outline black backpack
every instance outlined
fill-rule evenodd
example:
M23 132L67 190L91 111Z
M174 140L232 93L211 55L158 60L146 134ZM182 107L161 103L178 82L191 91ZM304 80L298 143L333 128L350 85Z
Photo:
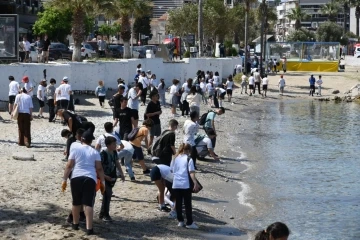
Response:
M165 130L159 137L157 137L151 147L151 152L152 156L156 157L160 157L161 153L164 149L164 147L166 147L162 142L163 137L173 132L169 130Z
M208 122L206 120L208 113L212 112L214 111L209 110L208 112L203 114L200 118L198 124L202 126L206 124L204 123Z
M140 128L139 127L132 129L132 130L128 135L128 140L131 141L135 140L136 139L136 135L138 134Z

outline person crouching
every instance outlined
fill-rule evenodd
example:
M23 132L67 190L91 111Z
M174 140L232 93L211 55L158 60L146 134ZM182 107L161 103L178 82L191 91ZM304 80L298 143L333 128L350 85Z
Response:
M121 179L124 183L125 179L124 174L120 165L118 156L117 151L117 142L116 138L110 136L105 138L106 149L100 153L102 166L104 170L105 186L105 191L103 195L101 210L99 216L99 218L106 222L113 221L109 214L110 208L110 204L112 193L112 189L115 184L117 176L117 170L119 171Z

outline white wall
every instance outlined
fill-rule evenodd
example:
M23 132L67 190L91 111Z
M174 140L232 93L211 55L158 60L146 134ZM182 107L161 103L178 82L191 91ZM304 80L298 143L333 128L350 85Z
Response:
M209 59L203 58L199 59L193 58L188 59L187 63L181 62L165 62L160 58L153 59L134 59L111 62L83 63L51 64L26 64L0 65L0 71L2 80L0 82L0 100L8 100L8 76L13 75L17 81L21 82L22 77L26 75L32 82L37 87L41 79L43 79L43 70L47 69L47 80L54 77L57 81L58 86L64 76L68 77L73 90L95 90L99 80L103 80L106 87L115 89L117 85L116 79L123 78L129 83L133 82L134 77L136 73L136 66L140 63L144 71L150 70L157 75L157 79L164 78L167 86L171 86L171 81L175 78L179 79L181 82L185 82L187 78L194 78L198 70L218 72L222 78L226 78L228 75L233 73L234 66L241 63L241 58L224 58L220 59L210 58Z
M350 8L350 24L349 22L350 26L349 24L350 28L350 31L356 34L356 21L355 12L355 8Z

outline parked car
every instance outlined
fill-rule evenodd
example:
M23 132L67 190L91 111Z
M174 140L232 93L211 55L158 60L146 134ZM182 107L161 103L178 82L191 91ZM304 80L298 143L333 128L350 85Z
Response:
M119 45L108 45L108 49L109 53L112 58L123 58L123 54L124 50L123 51L123 46Z
M137 58L146 58L146 48L143 46L133 46L134 51L137 51L139 53L139 57Z
M360 56L360 48L358 45L355 49L354 53L354 57L357 58L359 58Z
M30 53L29 62L38 62L38 58L37 60L38 53L33 43L32 42L30 49Z
M154 54L156 54L157 50L157 46L155 45L144 45L145 50L153 50Z
M64 44L62 43L51 43L50 48L49 55L49 59L55 60L62 59L67 59L71 60L73 52Z
M97 54L96 52L90 44L86 43L82 43L81 46L82 46L81 49L81 57L86 59L89 58L95 57ZM69 47L69 48L72 52L74 49L74 43L71 43Z

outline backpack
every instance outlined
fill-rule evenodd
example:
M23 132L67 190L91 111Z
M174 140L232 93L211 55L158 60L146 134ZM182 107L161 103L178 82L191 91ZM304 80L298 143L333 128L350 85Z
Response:
M209 112L214 112L210 110L208 112L203 114L200 118L198 124L202 126L203 125L208 121L206 119Z
M132 130L128 135L128 140L131 141L135 140L136 139L136 135L138 134L140 128L139 127L132 129Z
M151 147L151 152L152 156L156 157L160 157L161 153L163 150L165 146L163 146L162 141L163 137L173 132L169 130L165 130L158 138L157 137Z
M196 134L195 137L195 141L194 139L195 145L196 145L207 136L204 134Z
M103 166L104 170L110 170L106 168L109 164L108 160L109 161L107 152L103 150L103 151L100 152L101 162ZM111 182L111 186L114 186L116 181L117 176L116 169L116 164L114 168L114 169L111 170L111 172L106 172L106 174L114 179L116 180ZM113 154L117 154L117 153L115 150Z

